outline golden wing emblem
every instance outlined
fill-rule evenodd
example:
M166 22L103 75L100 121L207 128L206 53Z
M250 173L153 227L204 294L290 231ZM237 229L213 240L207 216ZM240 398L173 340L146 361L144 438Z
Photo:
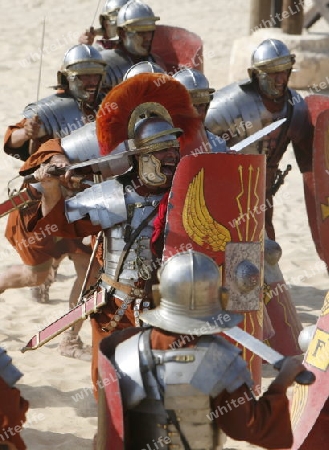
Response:
M224 226L214 220L211 216L206 205L204 195L204 169L201 169L199 173L195 176L188 189L183 210L183 225L186 232L191 239L200 246L204 246L214 251L225 251L225 247L227 242L231 241L231 236L229 230Z
M290 411L291 419L292 429L295 430L304 412L307 402L309 390L309 386L302 385L296 384L294 387L293 398L292 396L291 413Z

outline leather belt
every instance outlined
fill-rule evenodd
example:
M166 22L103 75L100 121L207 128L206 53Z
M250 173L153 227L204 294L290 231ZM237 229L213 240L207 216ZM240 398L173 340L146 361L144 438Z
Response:
M103 273L100 278L110 286L123 292L128 295L132 297L139 298L144 297L142 296L146 294L145 293L144 289L136 288L138 287L128 285L115 280L108 276L107 274Z

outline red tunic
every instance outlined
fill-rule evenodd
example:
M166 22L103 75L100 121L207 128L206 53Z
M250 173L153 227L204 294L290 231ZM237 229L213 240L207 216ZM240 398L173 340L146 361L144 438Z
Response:
M51 263L53 258L58 259L63 255L73 253L90 253L90 247L82 244L81 239L61 239L61 237L56 237L53 231L56 228L55 221L50 224L53 226L46 230L41 228L38 233L28 231L27 226L28 222L35 214L39 204L32 204L26 208L14 211L9 214L5 232L5 236L13 247L15 248L24 264L31 266L39 266L40 270L46 269ZM63 154L59 139L51 139L42 145L22 166L19 173L25 175L31 173L48 160L54 155ZM35 191L37 199L41 197L39 193Z
M20 432L26 419L25 415L28 409L29 404L24 398L20 396L20 391L16 388L10 388L0 376L0 445L4 441L8 441L16 446L18 450L24 450L27 448L20 436Z

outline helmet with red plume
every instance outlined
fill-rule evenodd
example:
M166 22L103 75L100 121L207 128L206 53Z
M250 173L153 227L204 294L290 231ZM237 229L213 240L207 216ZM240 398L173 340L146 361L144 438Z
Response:
M110 153L122 142L128 139L132 139L131 131L137 121L143 118L140 113L136 114L136 109L142 104L159 104L167 111L174 127L182 130L183 134L179 138L181 147L190 142L194 139L202 125L200 120L193 106L188 92L183 85L169 76L161 74L149 73L142 73L121 83L111 90L104 99L97 114L96 123L97 135L101 154L106 155ZM156 117L158 108L156 108L152 117ZM163 117L162 112L158 115Z

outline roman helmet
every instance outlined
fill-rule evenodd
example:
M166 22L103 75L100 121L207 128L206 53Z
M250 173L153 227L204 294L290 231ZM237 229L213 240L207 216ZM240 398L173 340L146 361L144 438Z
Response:
M107 38L112 39L117 36L117 19L118 13L121 7L125 5L129 0L106 0L106 1L103 7L102 12L99 17L99 21L102 28L106 32Z
M270 98L276 98L279 94L272 79L267 75L269 74L286 71L286 70L291 71L295 61L295 55L291 53L287 47L282 41L275 39L265 39L254 51L251 58L251 66L248 70L250 78L257 77L260 89L264 94Z
M163 187L167 182L167 175L163 173L161 163L155 153L165 149L175 148L179 150L180 145L177 138L182 135L183 131L182 129L174 127L172 120L167 110L161 104L154 102L148 102L140 105L133 111L128 126L129 150L138 155L138 170L139 178L143 184L153 187Z
M209 87L209 83L207 79L204 74L195 69L184 68L175 73L173 76L175 79L185 86L185 87L189 92L193 105L205 104L209 104L212 99L215 90Z
M124 81L132 77L141 73L160 73L165 74L166 72L157 64L151 61L140 61L129 68L124 76L123 81Z
M153 310L143 312L140 319L151 325L173 333L188 333L192 335L212 334L234 326L242 321L242 315L223 310L220 298L220 290L222 285L221 272L213 259L202 253L190 250L186 252L178 253L168 259L159 271L160 306Z
M83 101L88 102L89 95L84 89L81 81L78 77L79 75L98 74L100 75L100 80L96 97L100 90L103 79L105 75L106 62L103 59L101 53L97 51L94 47L83 44L72 46L65 54L61 68L61 69L58 73L57 78L59 87L68 87L71 94L77 99Z
M191 102L187 90L177 81L170 77L163 83L163 75L159 73L140 73L115 86L105 97L98 111L96 121L96 131L101 155L109 155L121 142L134 138L135 125L142 119L161 115L167 122L171 119L175 128L183 129L183 134L179 138L181 150L193 142L200 126L200 120ZM154 108L154 104L159 104L168 112L163 116L159 108ZM146 105L150 112L143 111ZM145 105L141 109L137 109L141 104Z
M143 47L143 38L138 33L148 32L150 31L154 32L156 28L156 23L161 17L155 16L151 8L147 5L137 0L131 0L119 10L117 21L117 28L125 30L125 36L123 39L123 45L129 53L141 56L148 56L150 50Z

